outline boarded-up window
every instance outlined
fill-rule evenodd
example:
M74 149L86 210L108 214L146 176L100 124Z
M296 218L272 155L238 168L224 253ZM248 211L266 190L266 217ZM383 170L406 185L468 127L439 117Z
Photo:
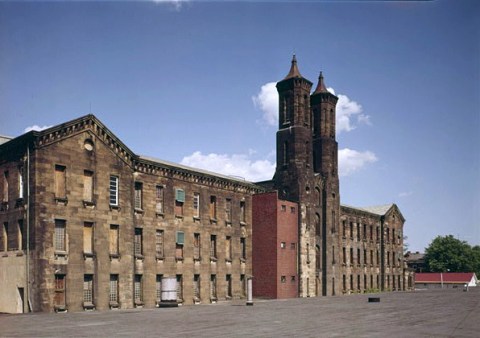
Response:
M231 298L232 296L232 279L230 274L227 274L226 277L226 296L227 298Z
M93 304L93 275L84 275L84 279L83 296L83 302L89 304Z
M143 229L139 228L135 228L134 243L134 252L135 256L142 256L143 252L142 244L143 240Z
M194 193L193 198L193 216L195 217L199 217L200 211L200 194L198 193Z
M142 279L142 275L135 275L134 284L134 300L135 304L142 304L143 302L143 290Z
M66 221L64 220L55 220L55 224L54 243L54 247L56 251L66 251Z
M85 170L84 173L83 182L84 186L83 191L83 200L88 202L92 202L93 200L93 172L91 171Z
M178 231L177 230L176 237L176 250L175 257L178 258L183 258L184 237L184 232Z
M211 196L210 199L210 218L212 219L216 219L216 205L217 201L216 196Z
M9 174L8 171L5 171L3 177L2 176L3 183L2 200L2 202L8 202L9 198L8 200L9 181L8 183Z
M155 240L156 250L156 254L157 258L163 258L164 256L164 231L162 230L156 230L156 236Z
M216 275L212 274L210 280L210 297L212 300L216 300L217 298L217 292L216 279Z
M177 301L182 302L183 302L183 277L180 273L180 275L176 275L177 283L176 288L177 286Z
M194 236L194 259L200 259L200 235L199 233L195 233Z
M226 199L225 210L225 218L227 222L231 222L232 214L232 200L228 198Z
M93 223L89 222L84 222L83 233L83 252L86 254L92 254L93 252Z
M246 206L245 201L240 201L240 222L246 223Z
M161 214L165 213L164 212L164 187L160 185L157 185L156 188L156 213Z
M195 274L194 276L193 285L194 297L196 300L200 300L200 276L199 274Z
M119 226L117 225L112 224L110 225L109 234L109 251L110 255L118 255L119 253Z
M231 260L232 256L232 249L231 240L231 236L227 236L226 239L226 258L227 260Z
M55 165L55 197L60 198L65 198L66 196L66 167L61 165Z
M185 198L185 194L184 190L180 189L176 189L175 192L175 215L178 216L183 216L183 209Z
M135 209L142 209L142 196L143 184L139 182L135 182L134 190L135 188L134 195L134 205Z
M54 286L55 290L54 297L54 306L57 307L64 307L65 305L65 290L66 292L65 283L65 275L61 275L57 274L55 275Z
M110 205L117 206L118 206L119 202L119 194L118 190L119 184L119 180L118 176L111 175L110 177L109 186L109 201Z
M158 304L161 300L162 288L162 281L163 275L159 274L157 275L156 276L156 283L155 287L156 295L156 301Z
M110 276L110 284L109 301L112 303L118 303L118 296L119 292L118 283L118 276L117 274L113 274L111 275Z
M211 258L215 258L217 257L216 240L216 235L211 235L210 246L210 256Z

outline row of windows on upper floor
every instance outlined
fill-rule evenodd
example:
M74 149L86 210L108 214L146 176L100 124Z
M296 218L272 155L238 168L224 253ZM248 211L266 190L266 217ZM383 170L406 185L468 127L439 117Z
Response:
M194 274L193 279L189 285L192 289L193 302L198 303L203 300L207 299L212 302L218 301L218 297L228 300L233 298L233 289L234 279L232 274L226 274L223 285L225 289L223 294L219 295L217 290L218 274L211 274L207 276L208 292L207 296L202 295L202 278L200 274ZM54 308L58 310L66 310L67 306L66 299L67 288L66 275L62 274L56 274L54 280L54 288L55 292L54 303ZM98 281L93 274L85 274L83 277L83 308L95 308L96 300L95 285ZM109 289L109 305L112 309L120 307L120 296L122 293L120 275L116 274L110 274L109 285L102 289ZM145 297L144 282L145 276L141 274L135 274L133 280L133 306L140 306L144 305ZM175 281L176 301L180 303L184 302L184 293L185 283L183 274L176 274ZM164 277L161 273L155 276L155 303L158 305L162 300L162 281ZM244 274L241 274L237 283L240 290L239 297L246 297L246 278Z
M6 170L8 171L4 171L0 181L1 185L1 198L0 211L7 211L9 206L10 194L14 191L11 191L11 183L13 179L10 171ZM15 196L17 200L23 199L25 194L25 188L23 176L23 166L18 166L18 169L16 171L16 188L13 190L16 192Z
M61 165L55 165L55 184L54 191L56 200L67 200L66 167ZM84 170L83 181L83 201L85 205L94 204L94 171ZM108 195L111 208L120 208L120 177L116 175L110 175ZM185 205L187 202L185 190L178 188L174 188L174 214L178 217L184 217ZM158 184L154 186L155 200L155 211L157 215L163 215L165 212L165 194L166 186ZM142 182L134 182L134 207L137 212L142 212L145 206L144 199L144 186ZM200 192L194 192L188 203L191 203L192 215L195 219L200 219L202 198ZM217 222L218 214L218 198L214 195L210 195L208 201L208 216L212 222ZM232 198L225 198L224 205L224 219L227 225L232 223L232 215L234 208L234 203ZM239 219L241 224L245 226L246 220L246 202L243 198L239 203Z
M16 222L17 223L13 226L7 222L4 222L1 231L0 247L0 251L14 251L18 250L20 251L26 249L26 244L27 246L25 233L24 222L22 218Z
M175 257L176 260L184 260L184 247L187 243L184 231L175 231L175 252L165 253L165 231L162 229L157 229L155 233L155 237L151 239L145 238L142 228L135 228L133 238L133 254L138 259L143 259L146 254L148 254L145 250L145 240L151 241L155 248L155 255L156 259L163 259L166 257ZM67 224L65 220L55 219L54 243L55 255L60 256L65 256L68 252ZM233 253L236 248L240 253L239 260L245 262L247 257L246 238L240 237L238 243L239 247L235 248L235 244L231 236L226 235L223 244L224 253L226 262L231 262L234 257ZM83 253L85 258L90 257L94 257L94 234L95 224L92 222L84 222L83 229ZM116 224L111 224L109 228L108 240L109 242L109 253L111 258L120 258L120 227ZM201 261L202 244L201 233L194 233L191 244L193 248L193 259L197 261ZM210 255L210 261L218 261L218 241L220 240L216 234L211 234L208 248Z
M354 222L349 222L347 227L347 221L343 219L342 224L342 234L343 238L347 238L347 231L350 239L356 238L358 242L362 240L366 241L368 239L372 241L376 240L377 242L381 240L381 235L380 226L376 225L375 234L373 225L361 224L360 222L356 223L356 237L354 231L355 231ZM385 242L389 243L390 241L395 244L401 244L402 238L400 230L397 233L395 228L390 229L389 227L385 227L385 231L384 236Z

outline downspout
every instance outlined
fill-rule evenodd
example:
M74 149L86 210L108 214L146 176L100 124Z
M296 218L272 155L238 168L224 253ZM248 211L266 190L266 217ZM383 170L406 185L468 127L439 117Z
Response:
M27 227L26 232L26 292L26 296L28 307L29 312L33 311L32 310L31 302L30 297L30 157L29 146L27 146L27 197L26 202L27 200L26 211L26 223Z

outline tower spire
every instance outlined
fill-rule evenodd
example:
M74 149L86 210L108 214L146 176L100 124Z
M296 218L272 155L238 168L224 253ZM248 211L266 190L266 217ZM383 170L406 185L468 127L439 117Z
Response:
M313 94L322 93L327 93L328 91L324 83L324 79L322 71L321 70L319 77L318 83L316 88Z
M302 78L302 76L299 71L298 68L297 63L296 56L294 53L292 58L290 71L284 79L297 78Z

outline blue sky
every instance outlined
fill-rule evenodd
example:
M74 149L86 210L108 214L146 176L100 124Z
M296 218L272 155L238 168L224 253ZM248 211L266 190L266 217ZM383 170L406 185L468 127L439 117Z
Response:
M251 2L147 1L117 2L0 2L0 134L18 136L34 125L41 127L55 125L92 112L136 153L255 180L270 179L275 166L276 98L273 84L288 74L292 53L296 54L301 74L316 84L319 72L323 71L326 83L340 98L337 112L341 178L341 203L357 206L368 206L396 202L407 220L405 230L411 250L423 250L435 236L451 234L472 244L480 243L480 2L455 0L417 2L379 1L298 2L276 1Z

